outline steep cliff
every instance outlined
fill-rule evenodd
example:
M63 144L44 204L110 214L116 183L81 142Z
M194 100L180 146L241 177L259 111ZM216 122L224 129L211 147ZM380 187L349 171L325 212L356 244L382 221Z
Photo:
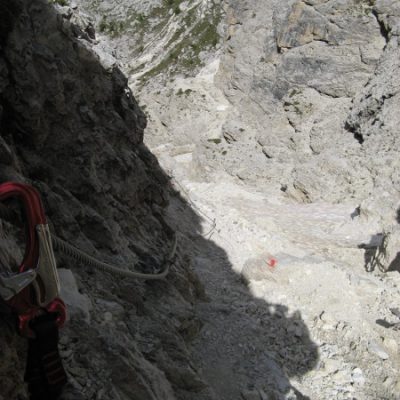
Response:
M378 271L379 259L384 259L383 268L396 265L399 245L398 220L399 195L396 110L400 105L397 85L399 2L383 0L319 1L229 1L128 2L136 11L148 17L154 26L167 24L162 39L147 29L144 44L123 65L150 121L144 139L162 164L180 183L198 207L214 221L215 225L205 224L205 230L229 255L233 269L245 277L254 296L268 304L278 302L292 312L299 311L313 341L318 347L318 363L312 367L312 350L308 369L297 379L291 372L285 380L311 398L397 398L400 386L396 377L398 338L391 328L397 319L391 310L397 296L399 279L396 271L381 277ZM227 307L226 315L207 306L201 311L206 323L194 345L194 357L203 367L208 380L221 399L240 398L236 387L241 387L243 398L303 398L278 382L292 361L301 370L293 355L285 353L286 336L281 333L297 332L295 327L279 330L258 328L265 321L256 304L251 312L236 306L236 297L217 290L231 275L223 272L213 275L214 269L201 259L194 262L214 301ZM182 69L172 48L180 48L183 60L192 47L177 34L188 9L197 16L188 26L211 20L204 9L212 9L211 15L221 15L214 47L202 47L200 63ZM129 43L131 32L121 29L107 41L116 54L125 53L124 43ZM265 272L265 250L277 255L278 267L274 273ZM98 20L96 2L84 1L82 6ZM387 231L393 231L380 249L375 248ZM169 4L171 9L157 14L150 11ZM257 318L246 326L246 317L253 311ZM113 18L122 18L121 8L114 7ZM241 318L231 318L239 309L248 311ZM107 31L97 35L100 41L107 40ZM269 334L270 342L258 339ZM147 62L153 73L147 76ZM224 332L223 340L218 339L219 332ZM279 352L272 350L278 341ZM235 354L235 345L241 349Z
M392 1L331 1L270 1L262 3L249 1L206 2L213 15L220 15L215 48L204 46L201 51L203 64L208 66L200 75L197 65L189 69L178 68L175 72L165 62L171 55L170 47L164 46L153 52L157 38L149 34L149 44L143 48L141 57L150 59L157 54L156 80L137 73L131 75L131 87L144 86L139 96L151 121L146 139L151 148L170 143L177 146L193 145L193 162L189 169L198 176L212 178L214 171L224 171L248 184L273 187L285 191L288 196L304 202L326 201L339 202L356 200L363 203L364 214L384 219L387 226L391 224L399 190L397 179L392 173L398 169L392 138L396 136L396 117L385 108L399 105L395 80L398 63L398 4ZM182 2L182 11L189 4L197 13L195 22L212 21L203 11L204 3ZM123 30L110 42L118 55L120 45L130 35ZM130 62L144 72L147 68L133 56ZM385 211L374 204L384 195ZM177 24L170 27L171 33L181 25ZM156 7L156 2L149 2L146 7ZM169 15L172 21L180 16ZM175 34L176 43L182 43ZM379 129L380 134L371 134Z
M1 1L0 73L0 178L2 182L10 180L30 183L40 190L53 231L81 249L103 260L124 266L136 264L136 268L149 273L159 270L171 240L171 233L162 216L171 190L168 178L142 142L146 120L127 85L127 79L118 68L106 65L98 54L91 50L90 38L66 17L58 13L47 1L5 1ZM196 390L204 385L195 370L191 367L185 343L184 326L198 325L193 316L192 305L201 290L180 250L178 260L170 277L164 282L148 283L112 278L58 257L62 267L61 280L71 318L61 336L61 352L70 380L64 398L125 399L129 398L158 399L175 398L175 392ZM0 375L0 399L27 398L23 383L26 344L24 339L18 337L10 317L2 315L0 321L0 344L1 352ZM23 253L24 242L19 240L18 232L5 222L1 222L1 255L2 273L9 267L15 267ZM193 230L197 223L193 215Z

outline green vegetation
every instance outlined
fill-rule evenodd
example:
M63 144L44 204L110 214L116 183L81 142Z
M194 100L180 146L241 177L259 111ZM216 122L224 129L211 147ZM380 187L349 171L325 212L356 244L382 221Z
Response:
M204 10L200 11L199 5L193 5L193 1L189 0L187 9L181 11L180 7L184 0L162 0L161 5L153 8L146 14L138 13L133 7L128 9L124 19L104 15L99 22L97 27L98 31L106 34L113 38L131 34L135 39L136 46L133 53L138 56L143 52L146 46L145 38L153 37L163 31L170 19L172 13L174 19L179 18L178 27L166 45L166 54L161 62L140 78L143 81L166 72L172 76L177 72L189 75L198 69L202 64L201 53L216 47L220 39L217 29L222 17L222 7L217 5L207 11L204 16ZM143 65L137 65L128 72L135 73L143 69ZM100 0L93 0L94 11L98 10ZM54 1L68 1L66 0L50 0Z
M109 34L111 37L115 37L120 36L127 26L127 21L108 20L106 16L103 16L99 24L99 31L105 33Z
M354 6L352 14L358 16L369 15L373 12L373 8L376 4L376 0L354 0Z
M186 32L183 26L177 30L171 39L168 43L167 47L171 47L176 43L175 47L172 48L164 60L145 75L144 79L150 78L170 69L189 72L201 66L200 53L205 50L209 50L217 45L220 38L217 29L218 24L221 18L220 12L213 15L209 15L196 23L197 17L196 10L194 7L184 18L185 26L193 26L190 32L187 36L183 36ZM173 0L167 0L172 4Z
M214 47L218 44L219 36L217 30L217 25L211 21L205 19L195 26L191 33L193 36L198 38L197 42L190 45L197 50L210 46Z
M284 106L286 111L294 111L296 114L301 115L307 114L311 112L313 108L313 104L311 103L300 103L300 102L296 100L294 101L288 101L284 102Z
M146 26L148 22L145 15L138 13L130 13L125 20L120 20L110 19L104 15L99 23L98 27L99 31L107 34L112 37L116 37L120 36L128 31L128 29L137 25L143 31Z
M144 24L146 21L146 19L144 15L142 14L137 14L137 20L140 24Z

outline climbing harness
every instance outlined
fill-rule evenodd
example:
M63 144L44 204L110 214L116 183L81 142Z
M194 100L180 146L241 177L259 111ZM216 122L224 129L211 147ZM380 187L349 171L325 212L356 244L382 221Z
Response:
M12 198L17 198L22 202L26 218L26 247L25 254L18 273L5 275L0 273L0 296L18 317L19 332L29 340L29 346L25 380L28 384L32 400L52 400L57 398L67 380L58 351L58 332L65 322L66 316L66 306L59 297L60 286L53 249L58 251L82 264L122 277L149 280L162 280L168 275L169 271L175 260L177 245L177 237L174 232L171 249L164 259L162 270L154 274L150 274L127 270L117 266L100 261L88 254L50 233L39 194L35 189L26 184L9 182L0 185L0 202ZM14 223L15 217L10 210L0 204L0 218Z
M22 336L27 337L29 341L27 363L25 377L32 400L55 399L61 391L67 380L58 351L58 331L64 324L66 317L66 306L59 297L60 286L52 246L52 242L40 196L36 190L28 185L20 183L5 183L0 185L0 200L4 201L10 198L18 198L22 203L26 219L26 247L24 257L17 274L0 275L0 295L13 312L17 315L19 332Z

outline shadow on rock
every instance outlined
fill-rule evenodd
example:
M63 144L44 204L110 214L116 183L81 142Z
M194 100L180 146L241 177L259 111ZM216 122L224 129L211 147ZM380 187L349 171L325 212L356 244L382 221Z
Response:
M368 243L362 243L357 247L365 250L364 254L365 270L368 272L374 271L377 266L380 268L381 259L383 255L384 247L383 248L384 236L383 232L373 235L370 239Z
M191 349L194 361L201 370L206 382L215 390L215 399L260 399L264 398L281 399L289 398L306 399L290 382L290 378L299 378L314 368L318 361L318 349L311 339L307 327L302 319L300 312L289 313L287 307L278 303L269 303L252 295L241 275L235 274L225 250L200 235L199 218L191 206L177 194L172 197L168 221L181 233L185 246L192 255L191 260L194 269L205 287L205 291L208 301L197 303L196 310L198 317L204 324L202 330L193 340Z
M377 267L383 272L396 271L400 272L400 227L396 225L384 232L373 235L368 243L364 243L358 246L365 250L364 258L365 260L365 267L366 271L373 271ZM395 221L400 225L400 207L396 212Z

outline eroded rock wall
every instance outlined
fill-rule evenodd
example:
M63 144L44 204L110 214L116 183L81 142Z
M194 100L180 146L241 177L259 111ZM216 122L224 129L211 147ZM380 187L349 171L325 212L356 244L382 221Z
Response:
M172 70L161 64L156 78L141 81L140 98L151 120L146 141L154 148L161 145L176 146L193 159L185 168L199 179L211 180L222 171L248 184L264 188L274 188L301 202L329 201L338 202L355 201L363 204L364 215L383 217L385 224L391 224L399 190L395 152L397 141L395 109L399 104L396 88L399 16L397 3L392 1L351 0L346 2L333 0L325 1L233 1L207 3L223 15L219 28L220 39L215 49L205 49L202 53L206 68L198 75L198 69L177 71L171 76ZM376 205L384 196L385 211ZM139 85L133 74L131 84ZM170 54L167 47L164 54L166 60Z
M395 110L399 105L395 80L398 74L398 3L391 1L327 1L305 1L269 2L261 8L257 2L227 2L229 31L219 74L219 85L233 106L222 133L225 138L234 135L233 152L227 149L224 166L232 173L249 182L271 185L278 183L283 191L302 201L324 201L343 202L355 199L363 203L364 215L381 215L387 224L393 223L399 192L397 150L397 119ZM246 163L251 151L257 163ZM264 159L256 154L265 154Z
M253 180L262 177L267 180L279 181L283 188L294 188L293 194L305 199L314 201L322 198L339 201L351 193L358 195L368 190L371 181L366 170L352 161L359 153L359 143L343 129L344 121L352 105L352 99L370 79L386 44L372 6L369 2L309 1L296 1L278 2L270 1L263 11L253 2L230 2L229 7L237 22L232 28L230 37L226 44L228 50L223 56L220 77L226 95L235 106L233 119L238 120L237 124L248 126L247 133L243 132L243 142L251 135L265 156L256 167L249 167L240 172L243 177ZM327 176L335 180L335 185L330 181Z
M48 1L15 1L1 0L0 5L0 176L1 182L12 180L34 185L41 192L52 230L59 236L100 259L125 266L134 264L144 272L154 272L162 267L162 261L171 243L171 232L164 220L163 213L170 191L168 179L153 156L142 143L146 120L127 85L127 80L120 70L92 51L90 37L72 22L68 14L60 15ZM193 314L192 304L202 290L179 249L178 261L170 278L163 282L147 283L126 280L105 275L60 258L62 282L71 318L61 336L61 352L70 381L64 397L74 399L129 399L174 399L176 394L204 388L204 384L190 363L182 326L200 327ZM18 337L10 316L2 313L0 320L1 365L0 370L0 399L27 398L23 377L26 347L25 340ZM1 222L1 271L16 265L23 253L23 243L17 240L17 232L5 222ZM193 216L193 229L198 224Z

